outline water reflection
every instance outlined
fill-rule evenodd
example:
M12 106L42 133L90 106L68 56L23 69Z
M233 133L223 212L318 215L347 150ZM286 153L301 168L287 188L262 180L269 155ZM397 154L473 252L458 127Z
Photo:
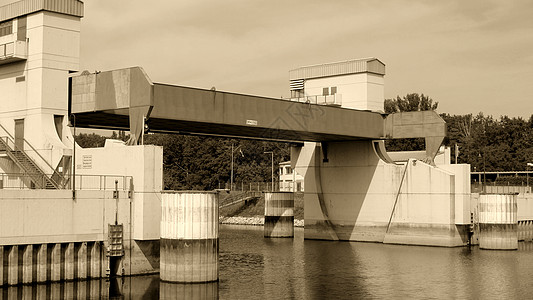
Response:
M11 287L0 290L0 299L149 299L287 299L343 299L374 298L474 299L529 298L533 291L531 280L533 273L533 242L519 243L518 251L481 250L477 247L467 248L446 248L388 245L381 244L303 240L303 230L295 230L295 239L264 239L262 227L245 227L221 226L220 237L220 282L204 284L177 284L160 282L158 275L121 278Z
M160 288L159 292L160 299L189 299L193 300L198 299L218 299L218 282L205 283L183 284L174 283L160 282Z

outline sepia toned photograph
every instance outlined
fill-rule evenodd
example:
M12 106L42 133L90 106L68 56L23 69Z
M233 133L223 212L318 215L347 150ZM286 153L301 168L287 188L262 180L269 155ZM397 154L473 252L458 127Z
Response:
M154 0L0 0L0 299L529 299L533 293L533 71L533 2L525 0L504 1L370 1Z

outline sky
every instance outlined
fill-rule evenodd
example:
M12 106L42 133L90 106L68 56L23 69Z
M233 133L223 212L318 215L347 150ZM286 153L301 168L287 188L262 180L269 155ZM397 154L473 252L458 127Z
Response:
M530 118L533 108L533 1L525 0L500 1L484 0L421 1L417 0L366 1L352 0L321 1L239 0L214 1L196 0L164 1L116 0L86 0L85 15L82 21L81 54L81 69L102 71L133 66L142 66L154 82L221 90L280 98L289 96L288 71L301 66L369 57L376 57L386 64L385 99L412 93L422 93L439 102L438 111L442 113L462 114L482 112L486 115Z

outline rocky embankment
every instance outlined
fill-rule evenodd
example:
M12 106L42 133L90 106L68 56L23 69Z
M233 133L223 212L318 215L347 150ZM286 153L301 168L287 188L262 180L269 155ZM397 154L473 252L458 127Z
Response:
M264 224L264 217L262 216L248 217L237 216L227 217L222 216L220 217L219 218L219 223L223 224L240 225L248 225L263 226ZM304 225L304 220L295 219L294 222L294 226L297 227L303 227Z

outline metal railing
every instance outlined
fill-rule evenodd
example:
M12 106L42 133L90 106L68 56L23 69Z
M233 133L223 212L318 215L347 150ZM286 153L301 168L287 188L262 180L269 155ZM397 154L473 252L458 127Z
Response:
M58 170L53 167L48 162L29 142L22 138L17 140L9 133L1 123L0 127L7 136L0 136L0 142L5 149L1 150L12 152L14 156L17 153L23 156L40 171L43 173L36 173L39 175L36 179L36 181L43 177L45 173L53 174L55 178L61 178L64 176L56 171ZM52 179L52 175L47 179L57 188L62 188L59 184ZM32 172L26 173L30 175L36 175ZM16 143L18 140L21 144ZM46 187L46 181L44 181L45 185ZM31 153L33 155L28 155Z
M313 104L322 105L334 105L338 106L342 105L342 94L335 94L331 95L314 95L294 98L290 98L290 100L296 102Z
M274 191L275 192L280 191L280 189L279 182L275 181L274 186L272 190L272 182L234 182L232 187L231 185L230 187L230 183L226 183L224 187L225 189L233 191L249 191L270 192Z
M118 189L124 191L132 190L132 176L110 175L76 175L76 190L114 190L116 181L118 184ZM39 183L44 183L47 179L44 177L50 177L50 174L36 174L14 173L0 173L0 189L34 189L38 186L46 186L44 185L39 185ZM70 189L72 188L72 176L66 176L66 184L65 188ZM42 182L35 182L39 180L39 177Z

